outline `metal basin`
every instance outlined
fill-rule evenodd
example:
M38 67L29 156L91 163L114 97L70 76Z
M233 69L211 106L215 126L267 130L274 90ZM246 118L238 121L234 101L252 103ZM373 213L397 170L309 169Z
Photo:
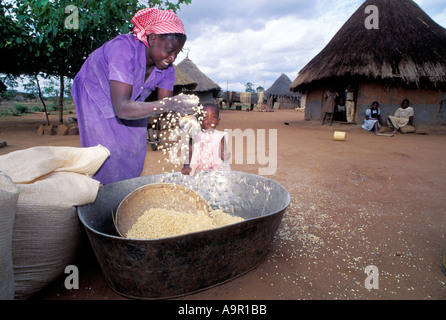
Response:
M78 208L78 215L86 230L97 259L108 285L117 293L127 297L139 299L161 299L172 298L194 293L230 280L251 270L263 261L284 214L290 203L290 196L287 190L274 181L266 178L246 173L231 171L222 172L203 172L191 177L176 173L142 177L102 186L94 203ZM137 240L122 238L117 233L113 223L112 212L116 212L121 201L136 188L153 183L174 183L185 186L200 193L210 204L213 209L219 208L230 214L242 217L245 221L219 228L175 237L152 240Z

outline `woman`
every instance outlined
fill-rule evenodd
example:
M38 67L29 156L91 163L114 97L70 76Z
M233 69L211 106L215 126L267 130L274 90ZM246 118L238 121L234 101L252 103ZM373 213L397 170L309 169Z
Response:
M198 103L198 99L184 95L166 99L173 96L173 89L175 78L173 63L185 44L186 36L182 22L173 12L150 8L138 11L131 21L135 25L134 34L119 35L92 53L74 79L72 93L77 112L81 144L82 147L101 145L109 149L111 155L93 177L103 184L111 183L140 176L143 169L146 151L147 118L165 112L174 111L184 114L191 114ZM158 101L149 103L144 101L158 87Z
M331 88L325 93L324 98L324 108L323 110L324 114L321 125L324 125L325 121L328 115L330 119L329 125L331 126L333 122L334 111L336 104L336 100L339 96L339 94L335 91L333 87L329 87Z
M368 131L372 131L376 134L380 133L379 132L379 127L382 123L381 118L381 112L379 108L379 103L376 101L372 103L372 107L366 110L365 115L364 123L362 126L362 128Z

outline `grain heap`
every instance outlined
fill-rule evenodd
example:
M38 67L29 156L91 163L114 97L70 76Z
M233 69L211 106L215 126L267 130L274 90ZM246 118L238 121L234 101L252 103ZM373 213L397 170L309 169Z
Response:
M152 208L147 210L139 217L137 221L128 232L126 238L143 239L154 239L171 237L222 227L226 225L243 221L243 218L233 216L226 213L221 210L212 210L208 214L203 211L199 211L195 213L178 212L174 210Z

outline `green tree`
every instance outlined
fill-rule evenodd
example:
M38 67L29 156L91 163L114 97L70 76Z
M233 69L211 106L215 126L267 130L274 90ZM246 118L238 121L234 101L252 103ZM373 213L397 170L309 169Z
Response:
M28 82L26 82L23 86L27 94L27 98L36 98L38 94L37 85L35 79L28 77Z
M245 92L254 92L253 85L253 83L249 82L245 84Z
M181 4L190 4L192 0L178 0L174 1L156 0L148 0L144 7L139 0L16 0L14 4L8 0L0 0L0 53L2 57L0 64L0 73L16 75L24 74L33 76L38 81L37 75L42 74L46 77L53 76L59 79L61 93L65 91L65 77L72 79L76 74L89 54L104 43L118 35L131 32L132 28L131 19L138 10L147 7L157 7L177 11ZM63 123L63 93L59 97L59 121Z

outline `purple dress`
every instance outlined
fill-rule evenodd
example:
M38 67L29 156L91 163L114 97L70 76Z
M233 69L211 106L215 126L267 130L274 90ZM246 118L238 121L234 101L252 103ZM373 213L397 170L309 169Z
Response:
M146 153L147 119L133 120L120 119L116 116L112 102L109 81L113 80L132 85L133 89L131 97L131 101L144 101L157 87L173 91L175 79L175 71L173 65L165 70L160 70L155 67L148 79L145 82L146 64L145 45L132 34L118 36L93 52L86 61L73 81L72 94L76 108L80 135L81 147L88 147L101 145L109 149L111 155L93 177L103 184L107 184L123 180L139 177L143 169Z

